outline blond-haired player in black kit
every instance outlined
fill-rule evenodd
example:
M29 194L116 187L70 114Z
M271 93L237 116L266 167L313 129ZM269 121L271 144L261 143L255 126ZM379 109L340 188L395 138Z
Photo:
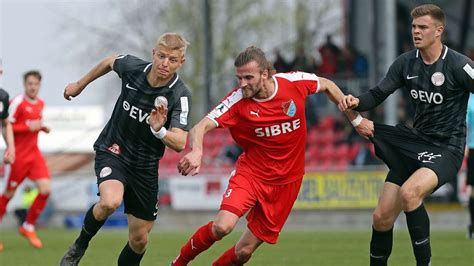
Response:
M153 58L151 63L130 55L113 55L104 59L80 80L67 86L64 91L64 97L69 100L81 93L89 83L114 69L122 81L121 92L110 119L95 143L93 148L96 152L95 169L101 199L87 211L80 235L69 249L60 262L60 266L77 265L84 254L92 237L96 234L109 216L124 202L125 212L128 216L129 238L118 259L118 265L125 266L139 265L145 251L149 234L158 213L158 161L163 155L166 146L178 152L184 149L189 128L188 115L190 111L191 93L176 72L185 63L185 54L188 43L182 35L174 33L165 33L159 39L152 52Z
M416 109L414 125L410 128L402 124L394 126L375 124L374 133L371 139L375 145L376 153L390 168L377 206L373 214L373 231L370 246L370 265L386 265L392 249L392 233L394 222L402 210L405 214L417 265L429 265L431 256L430 233L430 224L428 215L422 203L425 197L456 176L462 162L466 133L466 111L469 94L474 91L474 64L470 59L442 44L441 39L445 25L444 12L436 5L426 4L412 9L412 32L415 49L398 57L390 67L385 77L375 88L357 97L348 94L339 104L339 108L343 111L349 108L359 111L370 110L382 102L397 89L403 87L408 89Z

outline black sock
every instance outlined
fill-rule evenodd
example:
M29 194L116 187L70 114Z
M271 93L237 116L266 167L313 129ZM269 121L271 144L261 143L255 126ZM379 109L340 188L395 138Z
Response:
M469 209L471 221L470 225L473 226L474 226L474 197L470 197L469 200ZM473 188L474 190L474 185Z
M133 251L130 246L128 242L122 250L118 259L118 266L139 266L140 262L143 257L145 252L141 253L143 254L138 254Z
M409 232L411 239L414 252L418 266L429 265L431 256L430 233L430 223L428 215L425 209L423 203L419 207L414 210L409 212L405 212Z
M370 244L370 266L382 266L387 265L387 261L390 255L392 250L393 236L393 228L387 231L383 232L378 231L372 228L372 236Z
M81 248L85 249L87 248L90 241L94 235L95 235L105 222L107 220L100 221L96 220L93 214L93 209L95 205L95 203L87 212L85 216L83 226L80 233L79 237L76 239L75 243Z

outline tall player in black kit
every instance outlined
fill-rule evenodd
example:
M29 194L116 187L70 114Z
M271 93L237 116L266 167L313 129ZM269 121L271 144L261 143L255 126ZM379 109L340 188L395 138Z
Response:
M442 185L456 177L463 159L466 131L466 112L469 93L474 91L474 64L471 60L442 44L441 39L445 24L444 12L436 5L421 5L412 10L412 32L415 49L398 57L390 67L384 79L374 88L358 97L347 95L339 104L339 109L343 111L350 108L360 111L370 110L382 102L397 89L403 87L409 90L413 103L416 107L415 119L413 129L401 124L394 127L385 125L375 124L372 140L375 145L376 153L390 168L377 206L373 214L373 228L370 246L370 265L386 265L392 249L393 225L400 212L404 210L417 265L429 265L431 256L430 233L430 224L428 215L423 204L424 198Z
M188 43L183 36L175 33L164 33L158 40L153 52L153 61L150 63L130 55L108 56L77 82L67 85L64 91L64 97L68 100L80 94L90 82L109 72L113 69L122 80L121 92L110 119L95 143L93 148L96 152L95 167L99 189L100 200L88 210L79 236L61 260L60 265L78 265L91 239L98 231L107 219L120 205L123 199L128 218L129 238L118 259L118 265L139 265L145 251L149 233L152 228L158 212L158 161L163 155L166 146L176 151L180 151L184 149L189 128L188 117L190 109L191 93L176 72L185 63L185 54Z

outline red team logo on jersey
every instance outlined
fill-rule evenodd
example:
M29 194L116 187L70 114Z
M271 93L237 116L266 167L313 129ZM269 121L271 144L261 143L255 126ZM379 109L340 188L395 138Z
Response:
M120 155L121 153L120 147L119 145L114 143L113 145L107 148L109 151L115 154Z
M296 106L293 100L290 100L290 101L282 103L283 112L289 116L292 117L295 115L296 111Z

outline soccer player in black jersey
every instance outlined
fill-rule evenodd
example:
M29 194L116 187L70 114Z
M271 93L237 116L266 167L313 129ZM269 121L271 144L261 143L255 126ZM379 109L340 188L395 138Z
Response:
M110 215L124 202L125 212L128 216L129 238L118 259L118 265L139 265L145 251L148 236L158 212L158 161L163 155L166 146L176 151L184 150L189 126L188 116L190 111L191 96L189 90L176 73L185 61L185 54L188 43L184 37L175 33L164 33L158 40L152 52L153 59L150 63L130 55L108 56L77 82L67 85L64 91L64 97L68 100L80 94L89 83L112 70L114 70L122 80L121 93L116 103L111 117L93 146L96 152L95 167L99 189L100 200L88 210L79 236L61 260L60 265L78 265L91 239L98 231Z
M6 163L14 163L15 159L15 153L14 138L13 129L11 124L8 119L9 113L8 111L9 107L9 94L4 90L0 87L0 118L1 122L0 129L6 144L6 149L4 153L3 162ZM0 242L0 252L4 250L4 246L2 242ZM0 63L0 77L3 73L3 69Z
M466 110L469 93L474 91L474 64L470 59L442 44L441 39L445 24L444 12L437 6L428 4L416 7L412 11L412 32L415 49L398 57L390 67L385 77L375 88L357 97L348 94L339 104L341 111L351 108L360 111L370 110L382 102L397 89L403 87L409 91L416 110L413 129L401 124L394 127L375 123L374 134L371 139L375 145L376 153L390 168L377 206L373 214L373 231L370 246L370 265L387 265L387 261L392 249L392 232L394 223L402 209L405 213L417 265L429 265L431 255L429 218L423 204L424 198L456 176L462 162L466 133Z

